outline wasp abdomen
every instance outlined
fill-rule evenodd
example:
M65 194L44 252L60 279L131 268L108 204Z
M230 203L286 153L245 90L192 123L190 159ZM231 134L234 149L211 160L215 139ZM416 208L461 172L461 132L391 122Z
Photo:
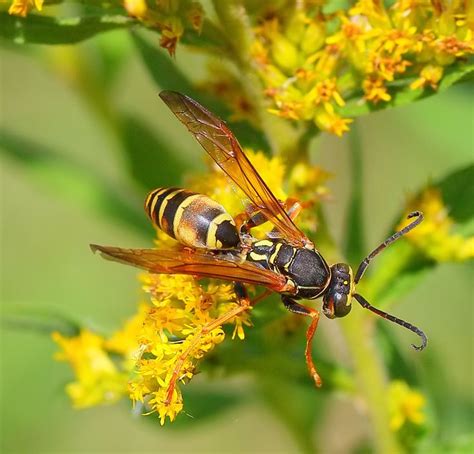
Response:
M148 195L145 201L145 210L155 226L185 245L190 247L212 249L226 249L238 247L240 239L234 220L221 205L204 195L178 188L157 188Z

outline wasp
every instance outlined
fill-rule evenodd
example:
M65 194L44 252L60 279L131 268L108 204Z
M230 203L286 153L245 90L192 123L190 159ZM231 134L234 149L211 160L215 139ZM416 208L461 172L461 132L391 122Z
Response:
M204 278L218 278L234 282L239 305L203 327L180 358L180 362L173 371L167 394L169 402L180 375L179 366L198 344L199 338L237 315L250 309L262 296L250 301L244 284L266 287L265 296L274 291L279 294L284 305L291 312L309 317L311 321L307 330L305 356L309 372L317 387L323 385L311 356L312 342L320 316L320 311L302 304L298 300L313 300L322 297L322 313L331 319L348 315L354 299L364 308L417 334L421 339L421 346L412 345L417 350L422 350L427 345L427 337L419 328L372 306L364 297L356 292L356 287L370 263L382 250L420 224L424 218L419 210L408 215L414 220L404 228L394 233L362 260L355 274L349 265L342 263L329 265L310 239L297 227L294 221L303 206L292 198L284 202L278 200L250 162L233 134L224 122L188 96L172 91L162 91L159 96L186 127L216 163L249 199L249 206L245 213L232 218L222 206L207 196L179 188L159 188L152 191L145 200L145 210L154 225L182 244L182 250L136 249L91 245L93 251L99 251L104 258L134 266L155 274L184 274ZM251 229L268 221L274 226L266 239L260 240L251 237Z

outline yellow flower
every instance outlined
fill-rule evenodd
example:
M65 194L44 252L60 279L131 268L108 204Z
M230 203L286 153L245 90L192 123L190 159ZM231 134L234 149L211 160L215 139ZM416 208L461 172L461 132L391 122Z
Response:
M323 109L318 109L314 120L316 125L321 129L332 133L338 136L342 136L343 133L349 130L348 125L354 120L350 119L345 119L336 114L332 105L330 104L325 104Z
M410 87L412 89L425 88L423 87L430 86L433 90L437 89L439 81L440 81L443 75L443 69L441 66L433 65L427 65L422 69L420 73L420 77L411 84Z
M63 350L55 354L55 360L69 362L75 373L76 381L67 385L65 389L76 407L87 407L99 404L114 402L123 396L126 392L127 375L119 370L109 356L105 349L105 339L87 330L83 330L77 337L67 338L56 332L52 334L53 339Z
M160 46L167 50L171 56L175 56L176 48L177 44L184 32L184 28L182 23L179 18L172 17L166 20L162 27L160 42Z
M18 15L24 17L26 17L30 9L34 7L39 11L41 11L43 6L44 0L13 0L13 1L8 11L10 15Z
M148 8L145 0L124 0L124 7L129 15L139 18L143 18L144 17L146 13Z
M365 98L375 104L380 101L384 101L387 102L391 100L391 97L387 90L386 86L384 85L384 81L378 78L372 76L363 81L363 89L365 94Z
M449 209L444 205L440 191L437 188L429 187L409 203L407 213L418 209L424 213L425 219L421 224L407 235L408 239L419 248L428 256L434 260L439 262L454 261L461 261L474 258L474 237L472 236L467 238L457 233L453 233L454 222L449 216ZM403 227L407 224L407 220L405 219L400 223L399 228Z
M171 422L175 419L177 414L181 412L183 408L183 402L181 394L178 390L174 390L171 402L165 403L167 397L165 392L166 390L162 388L157 392L152 393L152 397L149 402L152 408L156 408L160 419L160 424L164 425L167 416Z
M425 406L425 397L420 392L412 390L404 381L396 380L390 383L388 396L390 417L390 429L395 432L400 430L405 424L411 423L417 425L423 425L426 419L423 410Z

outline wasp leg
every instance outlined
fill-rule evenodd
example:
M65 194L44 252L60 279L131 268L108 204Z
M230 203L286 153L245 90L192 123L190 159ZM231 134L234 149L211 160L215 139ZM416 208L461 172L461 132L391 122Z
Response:
M238 299L239 305L233 309L225 313L211 322L203 326L199 332L195 334L189 346L181 354L175 364L167 390L167 395L165 404L170 405L177 382L181 376L181 370L187 358L199 344L202 337L219 327L236 316L252 308L252 306L257 302L251 301L250 302L246 289L242 283L236 283L234 287Z
M252 212L253 205L249 206L250 213L244 212L239 214L234 218L237 226L238 231L244 234L248 234L252 228L258 227L268 221L264 214L256 209ZM302 210L307 207L308 203L307 202L303 203L294 198L289 198L284 202L280 202L291 219L294 220Z
M282 300L286 308L291 312L296 314L308 316L312 319L306 334L306 340L305 357L308 370L317 387L322 387L322 381L317 371L311 356L312 348L312 341L319 322L320 314L316 309L306 307L283 295Z
M260 212L256 212L252 214L246 213L248 212L243 212L234 217L236 223L237 229L242 234L248 234L252 228L254 228L268 221L266 217Z

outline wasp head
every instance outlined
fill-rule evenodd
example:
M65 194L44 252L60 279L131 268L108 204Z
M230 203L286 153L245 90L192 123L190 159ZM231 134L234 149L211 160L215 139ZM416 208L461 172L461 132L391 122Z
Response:
M328 287L323 297L323 304L322 308L323 312L328 318L332 319L336 317L344 317L351 311L352 296L354 289L354 280L352 270L347 264L342 263L338 263L331 266L331 279Z

